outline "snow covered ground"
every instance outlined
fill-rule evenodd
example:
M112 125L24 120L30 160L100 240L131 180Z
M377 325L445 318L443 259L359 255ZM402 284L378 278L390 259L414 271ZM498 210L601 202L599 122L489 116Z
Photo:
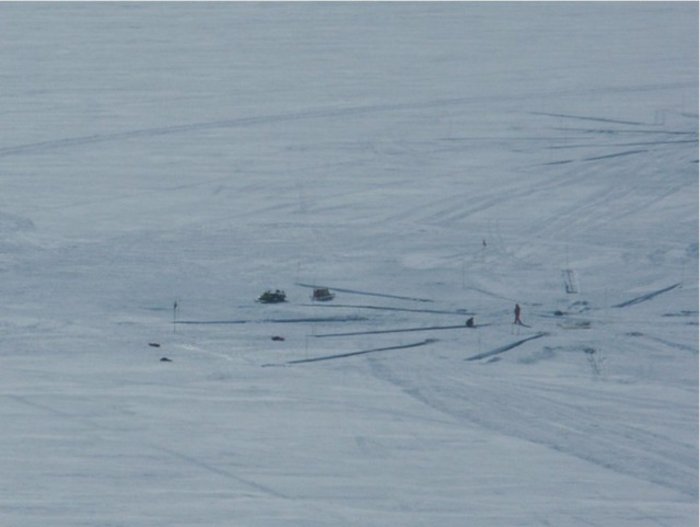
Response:
M0 526L558 526L697 526L698 508L698 7L696 3L250 3L0 3L0 258ZM265 306L254 301L264 289L284 288L290 302ZM330 303L311 303L311 285L329 286L338 296ZM511 325L515 302L521 304L526 328ZM477 328L463 326L473 315Z

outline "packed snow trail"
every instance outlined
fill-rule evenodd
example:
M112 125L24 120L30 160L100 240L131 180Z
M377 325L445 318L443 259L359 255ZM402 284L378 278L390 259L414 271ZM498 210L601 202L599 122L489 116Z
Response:
M680 496L697 497L697 445L651 429L647 425L648 419L656 418L660 424L673 425L675 416L668 416L664 406L652 395L636 398L631 394L627 397L614 388L597 384L590 387L548 385L510 378L506 388L494 379L481 379L483 372L465 370L448 372L427 366L421 369L412 368L395 361L381 361L369 358L371 371L378 377L402 388L405 393L436 410L454 417L468 426L479 425L506 435L540 444L555 451L582 459L606 469L625 474L677 491ZM627 409L637 405L637 410L629 410L625 419L620 419L619 408L622 403ZM689 403L681 409L689 414L693 404Z
M372 349L368 350L338 354L324 356L313 358L289 361L285 364L291 365L315 362L338 359L385 351L414 348L427 345L438 341L435 339L426 339L426 340L410 344Z
M337 308L367 309L376 310L408 312L421 313L441 314L456 315L472 315L476 314L466 310L460 309L452 311L446 310L417 309L383 306L363 305L341 304L323 304L319 303L317 304L302 304L306 307Z
M629 300L613 306L611 307L617 308L621 308L626 307L644 302L650 300L659 295L677 288L681 286L681 283L676 283L676 284Z
M240 324L257 324L270 323L281 324L288 323L292 324L297 323L313 323L336 322L351 322L364 321L369 320L365 317L357 316L347 316L345 317L321 317L299 318L277 319L243 320L177 320L173 324L190 325L224 325L229 324L233 325Z
M330 333L313 335L317 338L338 337L379 334L409 332L432 331L438 331L456 329L476 329L480 327L485 327L491 324L486 324L471 326L466 326L464 323L459 325L439 326L433 326L410 328L381 330L361 331L341 333Z
M540 332L540 333L518 341L512 343L489 351L481 353L465 359L467 361L474 361L493 356L500 354L515 348L525 343L548 335L548 333L544 332Z

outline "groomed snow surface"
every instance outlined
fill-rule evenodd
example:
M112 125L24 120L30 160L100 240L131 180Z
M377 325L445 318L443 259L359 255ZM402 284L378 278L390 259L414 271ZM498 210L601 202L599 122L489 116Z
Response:
M698 3L281 3L0 3L0 274L0 526L265 526L680 527L698 525ZM285 289L288 302L269 306L254 301L264 290ZM331 302L311 302L312 286L326 286L337 295ZM516 302L528 327L512 325Z

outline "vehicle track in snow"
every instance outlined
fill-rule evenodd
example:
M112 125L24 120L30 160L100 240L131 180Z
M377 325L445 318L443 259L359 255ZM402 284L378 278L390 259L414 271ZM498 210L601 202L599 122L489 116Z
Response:
M473 356L464 360L469 361L474 361L492 357L503 353L520 346L527 342L541 338L549 334L545 332L541 332L536 334L491 350Z
M526 184L510 185L505 188L501 187L494 190L480 191L474 188L464 192L452 193L447 197L442 197L422 205L418 211L415 207L397 213L393 213L385 217L383 221L393 223L409 220L434 225L452 225L456 222L463 221L474 215L516 200L534 196L538 194L559 189L564 189L571 183L558 177L549 177L541 180L534 184L532 180L528 180Z
M602 117L574 115L570 114L543 112L529 112L530 114L551 117L563 118L575 120L579 120L601 122L637 126L649 126L650 123L635 121L620 120Z
M606 400L606 395L580 389L576 398L579 404L571 403L572 395L567 392L565 397L558 396L558 391L549 386L542 390L536 385L517 382L509 383L507 390L500 390L491 378L482 378L481 372L464 370L449 375L428 369L410 371L397 362L369 358L368 363L375 376L400 388L409 396L442 413L450 416L468 426L477 425L505 435L538 444L596 465L605 470L610 470L668 488L687 496L697 496L697 449L695 444L676 439L672 434L664 435L648 431L644 422L650 416L642 414L633 421L619 419L619 406L624 403L635 409L631 401ZM598 403L592 405L588 393Z
M657 296L675 289L681 286L681 283L677 283L670 286L642 295L621 303L611 306L614 308L622 308L627 307L651 300Z
M302 304L302 306L309 307L315 307L331 309L334 308L342 308L378 310L387 311L411 312L420 313L439 314L458 315L462 316L469 315L474 315L476 314L463 309L453 310L455 311L447 310L415 309L409 308L403 308L387 306L361 305L353 304L323 304L317 303L315 304Z
M87 416L58 408L55 402L50 404L40 403L23 396L3 394L8 398L60 419L73 422L81 427L90 429L92 436L105 445L114 440L114 436L118 436L130 432L127 430L102 424ZM185 454L165 445L148 442L139 444L141 448L151 450L158 453L165 454L173 458L238 483L249 489L259 492L267 496L283 499L289 499L289 497L267 486L258 483L251 479L242 477L228 470L213 465L199 458Z
M658 83L651 85L634 85L609 88L556 90L546 93L540 91L513 96L492 95L436 99L423 101L360 105L345 107L316 108L303 111L222 119L183 124L137 129L108 133L100 133L35 142L0 148L0 157L28 154L54 149L66 148L107 142L155 137L167 135L204 131L213 129L238 128L304 120L353 116L386 112L428 109L464 105L532 100L536 100L554 96L581 94L641 92L674 89L686 86L686 83Z
M266 323L281 324L312 323L354 322L369 320L365 317L357 316L343 316L339 317L314 317L296 318L280 319L238 320L178 320L173 323L183 325L227 325L250 324L264 324Z
M547 217L531 226L531 232L541 237L558 238L565 234L569 238L576 227L591 217L597 221L601 218L601 210L605 210L604 218L611 209L610 204L616 202L621 202L635 191L629 187L615 187L607 185L602 189L582 200L578 200L564 208L555 209L556 215Z
M643 333L633 332L626 335L644 338L649 340L663 344L668 347L678 350L686 351L696 355L698 354L698 348L689 346L650 335Z
M387 351L407 349L425 346L437 342L437 339L427 339L422 341L408 344L392 346L352 352L322 356L311 358L301 359L289 361L283 364L290 365L295 365L316 362L341 359L374 353Z
M440 326L433 326L409 328L379 330L361 331L341 333L331 333L314 335L314 337L319 338L339 337L364 335L395 333L409 332L432 331L439 331L455 329L477 329L480 327L490 326L492 324L481 324L470 327L463 324L458 325Z
M0 148L0 157L28 154L49 150L108 142L204 131L214 129L238 128L314 119L346 117L385 112L426 109L463 104L481 104L485 102L496 102L504 98L496 96L484 96L462 98L440 99L407 103L379 104L337 108L316 109L294 112L233 118L198 122L186 124L128 130L120 132L106 133L63 138Z

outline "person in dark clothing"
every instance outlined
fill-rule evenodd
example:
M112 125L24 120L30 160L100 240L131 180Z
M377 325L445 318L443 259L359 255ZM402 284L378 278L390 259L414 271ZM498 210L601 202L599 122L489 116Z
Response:
M470 317L466 322L466 326L471 328L475 327L474 317Z
M514 313L515 317L514 322L514 324L523 325L523 323L521 319L521 309L518 303L515 306Z

